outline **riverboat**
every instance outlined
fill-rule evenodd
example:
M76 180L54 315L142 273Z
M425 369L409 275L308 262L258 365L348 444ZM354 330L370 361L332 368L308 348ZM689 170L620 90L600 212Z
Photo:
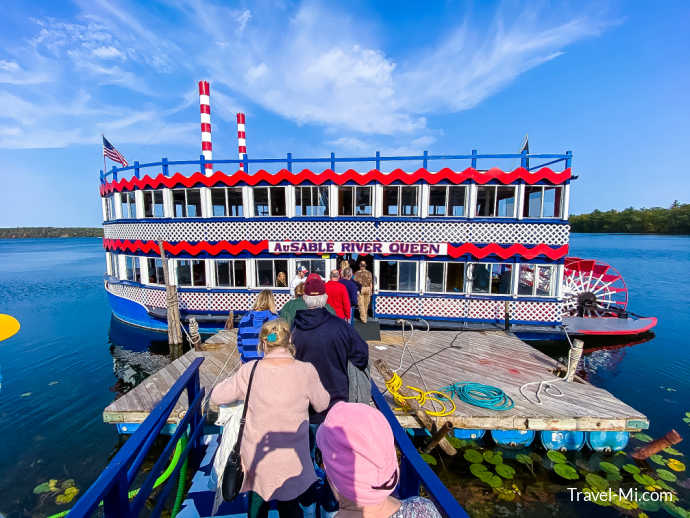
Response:
M626 313L596 310L620 309L618 291L607 278L588 295L583 294L593 283L582 282L583 263L567 263L570 227L568 223L573 153L530 154L526 147L521 153L444 155L394 156L344 157L298 158L289 153L283 158L251 159L246 155L244 114L238 114L239 159L213 160L211 150L209 84L199 83L203 155L198 160L146 162L101 172L100 183L107 271L104 281L114 316L128 323L149 329L167 330L164 271L158 245L162 242L171 282L176 284L183 321L195 317L204 333L221 329L230 311L237 317L249 310L258 291L272 289L278 308L290 299L289 285L299 267L326 277L344 261L364 263L375 278L369 314L378 323L421 319L438 327L491 328L508 326L522 338L561 338L569 319L575 318L571 331L576 334L588 331L587 322L607 317L609 332L626 323L628 332L638 330Z

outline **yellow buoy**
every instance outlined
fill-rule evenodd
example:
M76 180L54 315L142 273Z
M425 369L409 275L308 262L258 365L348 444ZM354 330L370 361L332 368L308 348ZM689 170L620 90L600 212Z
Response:
M20 323L13 317L9 315L5 314L0 314L0 341L6 340L14 335L19 331L20 327Z

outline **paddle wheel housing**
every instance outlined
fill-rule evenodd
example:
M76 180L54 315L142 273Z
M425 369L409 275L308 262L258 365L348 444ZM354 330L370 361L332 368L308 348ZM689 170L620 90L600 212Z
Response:
M564 271L562 291L564 302L563 306L564 316L595 317L612 317L625 315L628 303L628 291L627 286L621 274L614 267L599 260L583 259L575 257L566 257L564 265Z

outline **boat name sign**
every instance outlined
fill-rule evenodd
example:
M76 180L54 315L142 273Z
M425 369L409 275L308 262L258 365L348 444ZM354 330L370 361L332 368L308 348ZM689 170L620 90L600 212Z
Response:
M393 254L434 256L439 255L447 255L447 243L408 242L396 241L391 242L371 241L268 241L269 253L279 254L283 253L338 254L350 253L365 254Z

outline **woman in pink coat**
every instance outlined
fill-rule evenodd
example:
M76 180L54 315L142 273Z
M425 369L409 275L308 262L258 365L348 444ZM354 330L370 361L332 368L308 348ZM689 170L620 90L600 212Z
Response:
M268 501L276 500L281 518L303 516L297 500L317 479L310 456L309 441L308 411L310 405L318 412L324 411L328 406L330 398L312 364L294 360L294 348L290 342L290 332L287 322L281 318L264 323L259 336L260 347L263 351L265 358L244 363L235 374L217 385L212 391L211 401L220 405L244 399L246 394L251 369L256 361L260 361L256 369L248 402L246 422L240 452L245 475L241 492L249 491L249 518L259 518L268 516Z

